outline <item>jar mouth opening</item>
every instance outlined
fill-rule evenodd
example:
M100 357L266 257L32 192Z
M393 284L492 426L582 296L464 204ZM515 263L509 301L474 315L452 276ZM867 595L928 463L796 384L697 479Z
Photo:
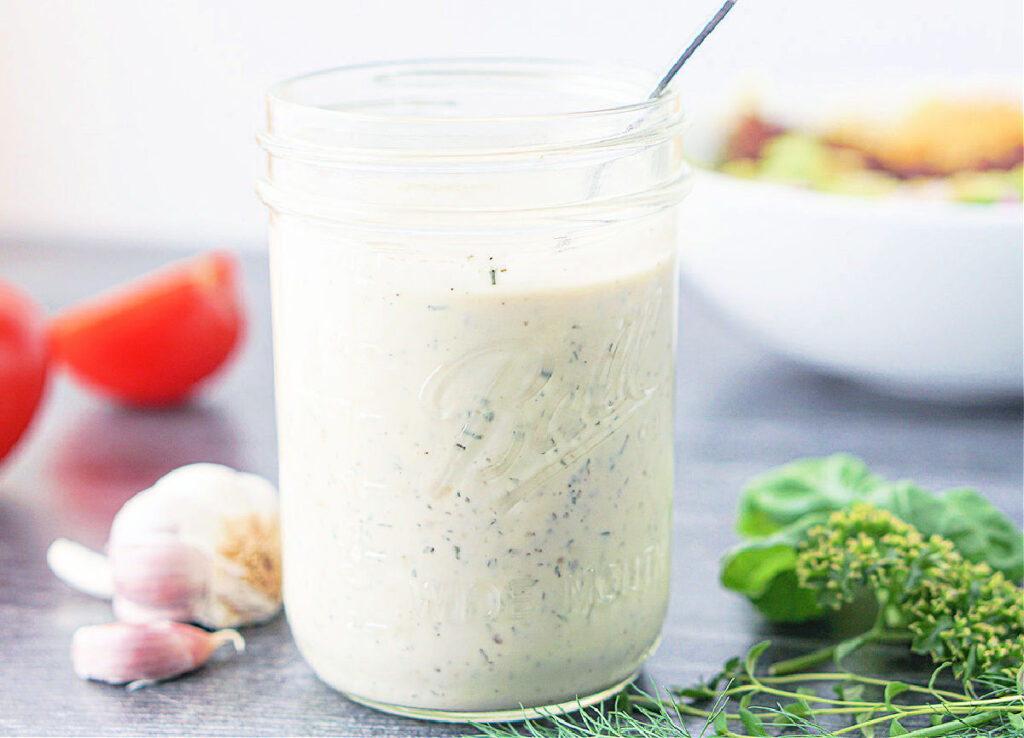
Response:
M402 159L498 158L571 149L577 151L630 146L677 136L685 120L678 93L670 90L653 99L648 97L658 80L648 72L606 64L559 60L503 58L449 58L375 63L340 67L295 77L273 85L267 94L268 126L258 140L272 154L326 163Z
M444 57L345 65L296 76L272 84L267 94L268 105L283 104L315 110L337 118L372 120L385 123L448 124L452 123L485 125L497 122L526 122L610 116L642 112L675 101L679 94L669 89L656 98L648 97L658 80L655 75L640 69L602 63L557 59L502 57ZM402 84L425 86L433 80L452 81L485 76L495 83L556 81L606 85L601 95L593 94L594 99L606 98L605 104L583 104L543 112L519 113L460 114L454 104L446 114L411 112L416 105L428 105L412 100L336 99L332 101L317 101L317 95L330 95L332 86L343 95L346 86L370 85L383 91L399 88ZM520 99L514 109L522 108Z

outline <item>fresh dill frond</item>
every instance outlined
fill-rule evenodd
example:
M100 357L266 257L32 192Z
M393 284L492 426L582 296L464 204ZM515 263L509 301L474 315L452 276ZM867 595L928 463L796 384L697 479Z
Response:
M514 724L474 724L485 738L587 738L591 737L614 738L699 738L705 731L694 736L682 721L680 714L674 710L671 703L665 702L659 698L633 688L629 692L651 700L655 708L632 706L625 697L630 693L624 692L614 702L582 709L574 713L546 712L545 717ZM710 721L706 721L706 728L710 727Z

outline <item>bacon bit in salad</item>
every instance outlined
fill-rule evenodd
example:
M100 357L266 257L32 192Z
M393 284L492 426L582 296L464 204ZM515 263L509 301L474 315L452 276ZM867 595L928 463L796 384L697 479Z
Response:
M1017 103L976 102L934 102L919 107L897 125L883 128L853 121L819 133L796 130L765 118L753 110L740 116L726 139L718 169L735 176L789 184L844 194L884 195L904 190L913 194L970 202L1021 201L1024 187L1024 117Z

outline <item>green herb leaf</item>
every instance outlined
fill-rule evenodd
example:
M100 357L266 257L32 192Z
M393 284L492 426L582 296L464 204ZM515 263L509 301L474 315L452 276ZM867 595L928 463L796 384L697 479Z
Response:
M805 701L801 700L802 701L793 702L782 705L782 710L787 714L793 716L806 718L811 717L813 713L809 706Z
M803 622L822 617L826 612L812 591L800 586L798 576L795 570L788 570L780 573L773 579L768 589L762 596L751 599L751 603L767 618L772 622L785 623Z
M839 699L846 701L862 701L865 689L864 685L859 683L839 683L833 686L833 690Z
M740 658L735 656L727 660L724 666L724 669L722 673L722 678L726 679L730 679L738 673L740 666Z
M806 517L767 537L742 543L726 553L723 558L720 579L724 586L749 596L756 597L763 595L780 572L794 569L797 553L797 549L807 538L807 532L812 526L827 523L827 514Z
M697 686L681 688L673 688L672 692L675 696L687 698L699 701L704 701L716 698L716 692L705 686Z
M843 508L884 482L872 474L861 460L845 454L837 454L829 457L801 459L771 470L751 480L742 492L736 529L743 537L754 538L770 535L810 513L825 513Z
M864 738L875 738L876 730L876 724L871 724L869 725L859 725L860 731ZM856 719L858 724L870 721L875 714L877 710L871 710L856 714Z
M947 492L941 499L946 504L943 516L934 529L927 526L917 526L923 533L940 535L952 541L957 550L968 560L987 563L1012 581L1019 582L1024 576L1024 534L1007 516L974 490L960 489Z
M752 736L767 736L769 735L761 719L746 707L739 707L739 711L740 720L748 734Z
M973 489L955 489L940 495L924 490L906 480L881 486L867 495L864 501L891 512L927 536L940 535L952 541L958 552L970 561L987 563L1013 581L1020 581L1024 574L1024 534L1006 515L996 508L984 497Z
M898 720L894 718L890 723L889 735L890 737L906 735L909 731L900 724Z
M818 603L814 593L800 586L795 573L798 548L807 538L807 530L828 520L825 513L809 515L766 538L744 542L726 553L722 560L720 578L723 586L746 595L764 615L777 622L798 622L822 616L824 611Z
M754 645L748 652L744 661L744 669L749 676L754 677L757 661L760 656L770 645L770 641L764 640Z
M887 482L872 474L861 460L842 454L827 457L802 459L774 469L753 479L744 489L739 506L737 530L748 539L728 552L721 562L721 582L725 587L744 594L768 619L777 622L801 622L822 616L825 611L817 597L803 588L794 572L796 556L810 529L827 521L829 514L861 501L891 512L927 537L937 534L951 541L958 552L970 561L987 563L1013 581L1020 581L1024 574L1024 533L1003 513L972 489L956 489L939 496L907 481Z
M712 721L712 724L718 736L728 735L729 732L727 719L723 709L717 713Z
M1018 730L1024 732L1024 716L1020 713L1010 713L1007 717L1011 725Z
M888 709L893 709L892 700L897 696L909 690L909 686L903 682L897 681L890 681L886 686L884 692L884 698L885 704Z

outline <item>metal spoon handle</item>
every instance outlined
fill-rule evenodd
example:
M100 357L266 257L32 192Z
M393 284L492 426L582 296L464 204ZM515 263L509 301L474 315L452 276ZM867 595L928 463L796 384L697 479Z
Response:
M734 6L737 0L727 0L690 44L665 75L651 94L649 100L659 97L685 63Z
M733 7L738 0L726 0L722 6L690 44L659 83L648 99L652 100L658 98L664 91L681 68ZM598 192L604 172L612 162L606 160L596 168L590 183L588 197L593 198ZM629 133L642 123L644 119L642 115L625 129L625 133Z

